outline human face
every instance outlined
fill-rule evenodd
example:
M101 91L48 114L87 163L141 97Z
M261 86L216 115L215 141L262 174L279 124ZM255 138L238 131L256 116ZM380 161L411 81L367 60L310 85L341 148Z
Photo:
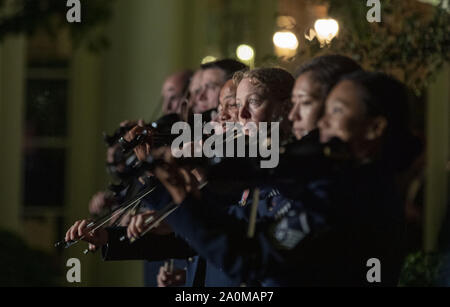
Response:
M218 122L223 125L227 122L237 122L238 120L239 109L237 108L236 101L236 87L233 80L228 80L225 84L221 90L219 98L219 103L218 112L219 110Z
M106 157L106 162L109 164L114 164L114 163L117 159L116 160L116 155L121 154L119 151L121 151L121 148L119 144L117 143L112 146L107 148ZM119 164L115 164L115 172L121 173L122 172L125 170L125 164L123 163L117 163Z
M319 98L320 94L321 88L319 83L314 81L311 77L311 73L309 72L301 75L296 82L292 92L292 98L291 100L293 105L289 115L289 120L293 123L292 132L297 139L300 139L317 127L317 123L322 113L324 102Z
M272 117L276 103L270 100L267 94L266 94L261 86L257 86L250 78L244 78L240 83L237 89L236 96L236 102L239 109L239 122L244 126L250 122L256 123L257 128L260 122L268 122L272 121Z
M328 142L331 138L336 137L343 141L348 143L356 156L363 158L372 155L377 149L380 140L387 126L387 121L383 116L371 117L367 116L367 110L361 99L362 93L360 88L350 81L342 81L334 88L327 99L326 104L325 114L318 124L320 131L320 138L322 143Z
M193 107L198 99L199 96L201 92L201 87L202 75L203 71L201 70L197 70L191 79L189 86L189 93L190 95L189 106Z
M183 99L183 91L184 87L183 85L183 81L180 77L176 76L172 76L167 79L163 85L162 92L161 94L163 99L163 114L180 113L181 103Z
M193 104L193 112L198 114L217 107L219 103L219 94L222 87L225 82L225 72L217 68L210 68L202 71L201 83L201 87L200 92L197 98Z

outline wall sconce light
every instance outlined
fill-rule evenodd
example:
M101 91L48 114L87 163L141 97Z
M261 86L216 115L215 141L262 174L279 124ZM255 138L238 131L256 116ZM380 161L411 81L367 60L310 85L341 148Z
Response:
M273 42L275 46L275 52L278 57L290 58L296 55L299 44L298 40L295 34L289 31L279 31L274 34L273 38Z
M319 41L322 47L327 44L330 44L333 39L338 35L339 31L339 26L338 22L334 19L329 18L329 19L317 19L314 25L314 29L310 29L309 35L305 35L306 38L311 41L316 37Z

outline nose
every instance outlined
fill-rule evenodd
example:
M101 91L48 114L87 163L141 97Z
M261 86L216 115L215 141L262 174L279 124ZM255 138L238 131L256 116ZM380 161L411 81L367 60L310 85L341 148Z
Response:
M301 119L300 110L300 104L295 102L290 112L288 117L291 122L298 121L302 120Z
M206 91L206 87L203 87L200 92L199 96L198 100L199 98L199 101L203 101L207 100Z
M166 113L168 108L169 100L163 95L162 97L161 95L162 107L163 113Z
M227 109L225 108L220 112L219 117L222 122L226 122L226 121L231 119L231 117Z
M185 110L185 107L186 109L189 105L190 107L190 100L187 98L183 98L180 102L178 110L180 114L181 113Z
M170 106L171 112L175 113L179 112L182 101L182 99L174 99Z
M251 115L248 109L248 105L246 103L241 109L240 107L239 114L239 118L245 120L250 119L251 117Z
M174 102L173 100L169 100L166 105L166 111L168 112L172 112L174 108Z

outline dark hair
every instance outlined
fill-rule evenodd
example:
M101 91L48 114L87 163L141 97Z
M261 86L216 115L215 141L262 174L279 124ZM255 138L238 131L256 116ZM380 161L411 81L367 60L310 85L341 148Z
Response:
M385 117L388 123L387 128L384 134L384 144L381 157L386 164L392 169L401 171L408 167L422 150L423 146L419 139L412 134L409 128L409 115L408 90L404 84L390 76L383 73L375 72L368 72L360 71L342 77L340 81L349 81L356 85L359 90L361 101L366 106L366 115L370 117L380 116Z
M312 59L304 63L297 71L295 75L297 78L306 73L311 73L313 80L319 83L321 90L317 98L324 102L331 90L337 83L342 76L353 72L362 70L361 66L353 60L348 57L340 55L327 55L325 56L320 56Z
M212 62L211 62L201 65L201 69L203 70L216 68L221 70L225 72L225 80L230 80L236 72L248 69L248 66L238 61L231 59L222 59L224 60L220 60Z

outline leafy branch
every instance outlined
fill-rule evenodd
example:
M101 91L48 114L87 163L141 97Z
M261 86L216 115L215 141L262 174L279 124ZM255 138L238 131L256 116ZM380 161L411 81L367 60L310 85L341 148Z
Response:
M334 39L330 45L322 48L317 40L310 41L304 50L299 53L297 61L327 53L337 53L347 55L361 63L367 69L383 71L394 75L405 83L418 94L427 87L437 71L450 59L450 15L441 5L433 6L412 0L404 1L385 0L381 1L381 11L382 21L378 23L370 23L366 20L367 8L364 1L356 0L331 0L326 2L329 7L329 16L339 21L341 30L338 37Z
M66 15L69 8L66 5L66 1L60 0L0 0L0 42L10 35L24 34L30 36L40 29L44 29L51 37L56 37L58 30L68 27L73 46L76 48L85 43L92 51L98 51L103 49L108 46L109 41L101 30L101 26L105 25L112 15L112 6L116 0L93 0L81 2L81 9L82 23L69 23L66 19Z

